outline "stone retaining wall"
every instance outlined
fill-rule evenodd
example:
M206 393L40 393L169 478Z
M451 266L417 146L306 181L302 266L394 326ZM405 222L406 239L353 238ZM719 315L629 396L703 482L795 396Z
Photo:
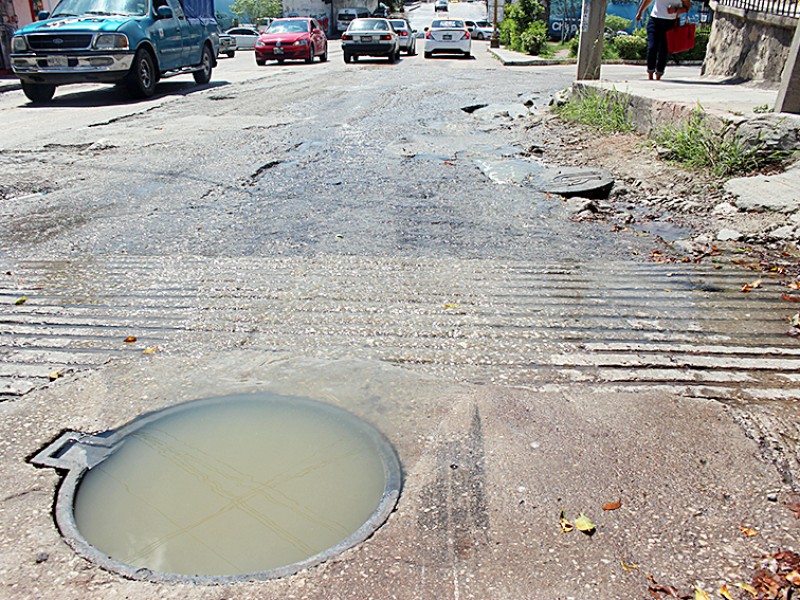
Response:
M721 5L711 1L711 6L714 11L714 19L702 73L714 77L725 77L777 86L780 84L783 67L787 58L798 19L745 10Z

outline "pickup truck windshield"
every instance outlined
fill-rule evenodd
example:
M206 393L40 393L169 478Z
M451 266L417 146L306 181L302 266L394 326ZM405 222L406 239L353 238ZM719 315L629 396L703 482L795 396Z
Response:
M95 16L122 15L129 16L140 15L142 16L146 14L148 9L148 4L147 0L62 0L53 11L49 18L90 15Z

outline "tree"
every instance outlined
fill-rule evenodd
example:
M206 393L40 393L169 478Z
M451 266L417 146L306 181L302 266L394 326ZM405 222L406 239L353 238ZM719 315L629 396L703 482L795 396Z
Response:
M279 0L235 0L230 8L231 12L237 16L240 22L255 23L262 19L280 17L282 12L282 2Z

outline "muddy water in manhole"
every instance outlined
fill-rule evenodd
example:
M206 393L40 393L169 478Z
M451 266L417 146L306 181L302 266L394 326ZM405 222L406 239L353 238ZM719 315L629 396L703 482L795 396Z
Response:
M344 543L344 548L358 541L351 539L360 532L363 539L373 532L363 532L384 498L389 478L399 485L399 464L385 439L370 426L341 409L306 399L258 395L234 396L191 403L186 408L151 418L116 442L108 457L85 473L78 486L74 504L75 523L82 536L99 551L122 563L162 573L220 576L262 572L303 561ZM371 527L378 527L393 504Z

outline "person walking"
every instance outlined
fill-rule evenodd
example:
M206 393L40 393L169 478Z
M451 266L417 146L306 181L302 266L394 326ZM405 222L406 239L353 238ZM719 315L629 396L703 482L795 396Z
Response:
M647 63L648 79L660 80L665 70L668 56L667 39L666 35L668 30L673 28L676 24L676 20L680 14L688 13L690 8L690 0L642 0L636 16L637 23L642 20L644 11L652 4L653 6L647 24Z

